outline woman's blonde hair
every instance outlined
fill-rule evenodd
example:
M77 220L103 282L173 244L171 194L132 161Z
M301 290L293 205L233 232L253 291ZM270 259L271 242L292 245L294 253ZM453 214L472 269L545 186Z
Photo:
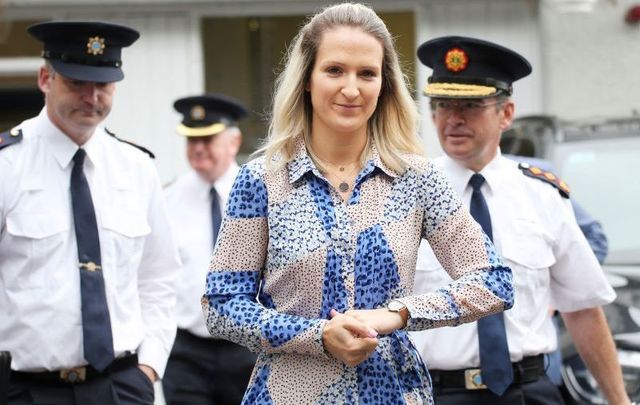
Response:
M264 153L268 167L277 169L292 159L294 153L295 139L302 134L305 140L306 145L310 145L312 114L311 98L305 87L309 82L322 36L327 31L340 26L355 27L379 40L383 47L382 80L381 91L377 106L368 124L368 134L375 144L382 160L386 166L401 174L408 165L402 154L409 153L423 153L422 146L417 134L417 109L409 91L399 63L393 40L383 21L372 9L360 4L345 3L327 7L310 19L301 29L290 46L285 57L285 67L276 80L272 114L267 138L264 145L257 153ZM280 159L272 159L280 154Z

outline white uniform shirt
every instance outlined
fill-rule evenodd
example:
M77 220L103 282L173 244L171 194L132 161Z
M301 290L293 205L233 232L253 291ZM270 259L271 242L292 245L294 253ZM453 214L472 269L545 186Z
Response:
M177 308L177 324L179 328L184 329L197 336L204 337L211 337L207 330L200 301L204 292L205 284L214 245L212 227L210 190L212 185L200 177L195 171L191 170L165 189L165 195L174 237L178 245L180 255L183 264L183 268L177 289L178 293ZM221 177L213 185L216 190L221 208L224 212L233 183L240 167L234 162Z
M513 272L514 290L514 307L504 313L511 362L521 361L523 357L552 352L557 346L556 334L548 312L551 307L563 312L569 312L610 303L615 298L615 294L576 222L569 200L561 197L556 189L540 180L525 176L515 162L499 155L480 172L486 180L481 189L490 211L495 246ZM477 322L454 327L440 328L411 334L416 345L429 369L450 370L480 367ZM434 290L450 281L427 244L423 243L420 248L414 289L416 294ZM473 172L444 155L434 161L447 177L466 206L470 204L472 189L468 182Z
M0 348L12 352L12 369L24 371L54 370L87 364L83 356L80 284L77 249L70 197L70 176L73 165L72 158L79 147L51 123L44 108L39 116L22 123L23 140L0 151ZM116 356L126 351L137 352L140 363L150 365L159 375L163 374L175 333L175 276L179 270L179 258L173 241L156 171L152 161L145 153L110 136L99 127L84 147L87 153L84 169L90 188L95 209L100 242L102 264Z

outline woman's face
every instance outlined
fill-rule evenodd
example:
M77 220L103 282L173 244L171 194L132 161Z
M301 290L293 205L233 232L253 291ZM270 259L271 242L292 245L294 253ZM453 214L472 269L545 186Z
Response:
M339 26L323 33L316 55L316 59L307 88L311 95L311 101L313 109L312 134L327 134L366 135L367 123L375 110L381 89L382 78L383 46L377 39L356 27Z

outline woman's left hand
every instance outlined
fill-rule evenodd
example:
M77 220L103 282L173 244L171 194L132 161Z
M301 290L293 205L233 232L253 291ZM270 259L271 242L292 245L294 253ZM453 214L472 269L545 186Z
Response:
M376 330L379 334L384 335L389 334L399 329L403 328L406 324L408 316L408 312L392 312L385 308L378 308L380 309L366 310L350 310L345 312L346 315L350 316L366 324L370 327Z

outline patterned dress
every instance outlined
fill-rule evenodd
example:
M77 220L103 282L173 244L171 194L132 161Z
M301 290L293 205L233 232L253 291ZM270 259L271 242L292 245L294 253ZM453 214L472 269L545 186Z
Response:
M233 187L211 266L202 303L208 328L212 335L244 345L259 355L243 404L432 404L431 381L426 370L406 331L455 325L510 308L513 303L511 272L496 254L493 245L464 208L440 173L422 157L410 156L411 167L400 175L386 167L373 146L371 157L356 178L353 194L346 203L316 168L299 138L293 160L279 171L267 170L263 159L259 158L242 167ZM407 307L411 316L405 329L380 337L376 350L369 359L354 367L346 366L323 349L322 332L332 307L341 312L351 309L371 309L383 307L392 299L400 299ZM455 282L435 292L411 297L418 248L421 238L426 239Z

